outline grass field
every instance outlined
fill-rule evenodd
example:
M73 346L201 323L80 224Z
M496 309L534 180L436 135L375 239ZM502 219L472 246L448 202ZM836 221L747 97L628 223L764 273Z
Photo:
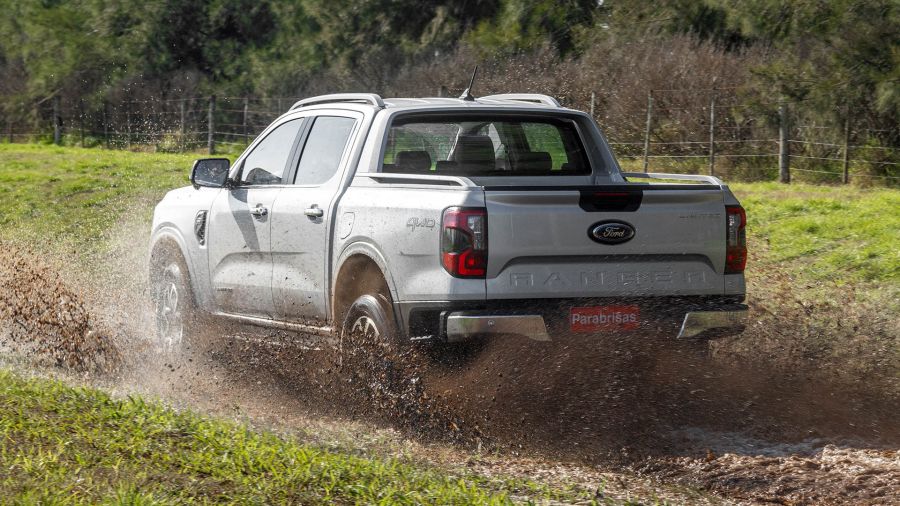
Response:
M380 459L327 451L267 432L252 431L240 424L204 418L189 412L180 412L136 398L117 400L97 390L71 387L47 379L25 379L0 370L0 489L6 504L168 504L172 503L299 504L343 503L370 504L505 504L515 497L575 500L586 498L553 492L527 482L492 481L476 476L458 476L393 459Z
M189 171L195 155L141 153L95 149L66 148L40 145L0 144L0 228L4 237L28 235L36 232L47 238L79 237L92 241L99 237L125 213L148 212L151 206L135 206L134 202L162 195L165 190L188 184Z
M861 281L895 283L900 282L900 190L890 189L800 185L786 185L771 183L739 183L730 185L748 212L750 244L766 249L761 259L764 266L789 264L793 272L808 280L821 281L825 280L852 283Z

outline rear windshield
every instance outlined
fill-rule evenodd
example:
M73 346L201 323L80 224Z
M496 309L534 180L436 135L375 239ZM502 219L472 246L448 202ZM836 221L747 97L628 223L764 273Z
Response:
M401 118L394 121L389 131L382 171L389 173L476 176L501 176L582 175L592 173L583 144L574 121L563 118L524 116L504 116L442 115L437 116Z

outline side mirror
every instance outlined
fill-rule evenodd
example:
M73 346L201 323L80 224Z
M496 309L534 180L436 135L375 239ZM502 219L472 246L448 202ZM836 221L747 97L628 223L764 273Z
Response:
M190 179L192 184L195 188L204 187L221 188L226 186L228 179L230 161L225 158L209 158L196 160L193 165Z

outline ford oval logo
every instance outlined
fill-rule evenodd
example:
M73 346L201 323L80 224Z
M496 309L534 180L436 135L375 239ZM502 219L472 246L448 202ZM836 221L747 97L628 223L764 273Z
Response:
M635 230L633 226L627 223L619 221L604 221L591 225L588 231L588 236L596 242L604 244L620 244L631 240L635 234Z

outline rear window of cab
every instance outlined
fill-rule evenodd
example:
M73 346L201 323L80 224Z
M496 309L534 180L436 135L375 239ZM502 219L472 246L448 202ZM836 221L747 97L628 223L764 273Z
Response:
M497 176L584 175L592 172L577 125L572 119L532 115L487 115L457 114L426 116L418 115L401 117L395 120L389 129L382 165L382 172L390 173L471 176Z

